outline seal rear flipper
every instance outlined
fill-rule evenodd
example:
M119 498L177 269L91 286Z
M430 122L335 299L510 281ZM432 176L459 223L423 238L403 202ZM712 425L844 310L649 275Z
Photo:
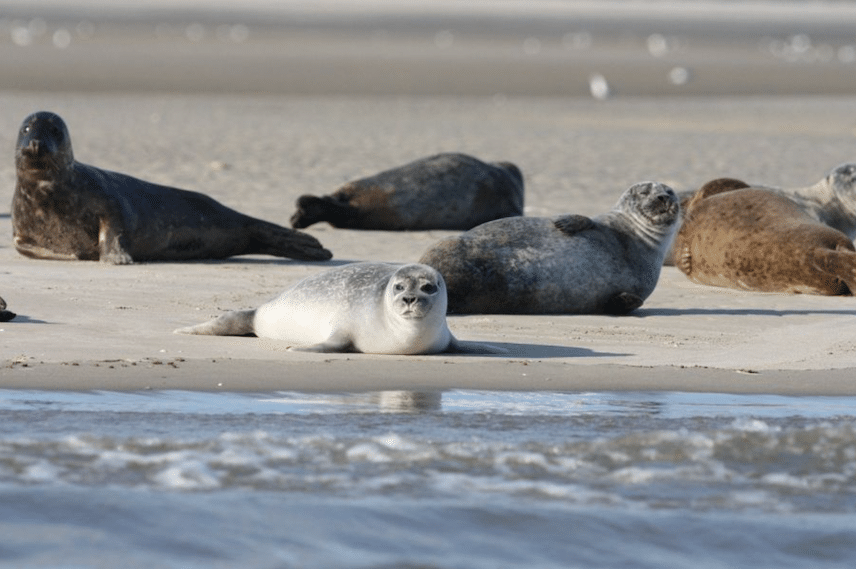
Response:
M256 310L235 311L229 312L209 321L193 326L176 329L173 333L204 335L237 336L254 335L254 319L256 311Z
M838 295L856 295L856 253L848 249L839 246L834 250L827 249L815 251L810 263L817 269L826 275L830 276L830 287L829 294ZM842 282L844 286L836 286L835 280Z
M642 306L645 300L635 294L626 292L622 292L614 296L607 301L604 307L604 313L612 315L625 315Z
M279 226L271 223L255 220L251 226L252 236L252 243L247 253L258 253L309 261L324 261L332 258L332 253L321 245L319 241L313 236L303 232Z
M571 236L588 229L594 226L594 222L588 217L582 215L572 214L559 217L554 220L554 226L567 235Z
M317 197L310 195L304 195L299 197L296 203L297 210L290 219L293 228L298 229L304 228L316 223L324 221L335 227L346 227L354 225L345 221L354 219L358 216L356 208L328 196Z

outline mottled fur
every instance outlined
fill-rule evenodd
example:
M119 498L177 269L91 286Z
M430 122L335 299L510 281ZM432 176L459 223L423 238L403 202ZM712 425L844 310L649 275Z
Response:
M26 117L20 130L16 147L17 182L12 203L12 221L15 248L23 255L36 258L66 260L99 260L106 263L123 264L139 261L180 260L229 257L234 255L263 254L309 260L327 260L332 255L312 236L241 214L200 193L162 186L74 161L69 133L63 120L53 113L40 112Z
M684 221L676 237L677 267L696 283L763 292L805 293L823 295L850 295L856 285L856 255L853 244L847 235L820 222L789 198L769 189L749 187L711 195L697 194L688 205Z
M447 238L429 248L419 261L436 268L444 275L449 292L449 311L456 313L592 313L625 314L639 307L653 290L659 277L661 265L672 238L679 213L678 201L672 189L658 183L646 182L630 187L610 212L593 218L577 215L568 215L551 218L507 218L484 224L459 236Z

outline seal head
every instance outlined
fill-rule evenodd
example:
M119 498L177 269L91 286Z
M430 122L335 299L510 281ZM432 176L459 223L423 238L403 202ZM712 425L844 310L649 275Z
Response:
M71 141L66 124L58 115L48 112L38 112L30 115L24 119L18 134L15 157L18 176L30 181L43 181L69 178L73 171L74 158Z

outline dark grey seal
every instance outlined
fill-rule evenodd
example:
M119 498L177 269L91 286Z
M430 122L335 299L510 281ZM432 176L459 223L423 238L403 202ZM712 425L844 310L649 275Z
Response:
M204 194L158 185L75 161L68 129L60 116L49 112L38 112L26 117L19 132L16 149L17 182L12 203L12 217L14 244L19 253L33 258L67 260L95 260L117 264L145 261L167 261L232 257L236 255L263 254L305 260L328 260L332 255L312 236L251 217L230 209Z
M10 311L6 310L7 305L4 299L0 297L0 322L4 322L9 321L15 318L16 314Z
M515 165L507 162L485 163L468 155L456 153L445 153L418 160L373 176L347 183L331 195L318 197L310 195L301 196L297 201L297 210L291 219L292 227L303 228L324 220L336 228L391 230L468 229L494 219L523 215L524 187L522 174Z
M679 202L672 188L653 182L643 182L629 187L609 213L592 218L580 215L567 215L551 218L509 218L489 222L460 235L442 240L428 250L419 261L439 270L447 282L449 313L528 313L533 314L586 313L625 314L640 307L656 286L664 257L670 246L679 216Z

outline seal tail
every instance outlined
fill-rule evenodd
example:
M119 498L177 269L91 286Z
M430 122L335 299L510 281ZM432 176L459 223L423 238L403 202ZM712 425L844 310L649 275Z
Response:
M304 195L299 197L296 203L297 210L292 216L290 221L293 228L299 229L307 227L315 223L325 221L336 227L342 227L346 220L353 217L353 208L328 196L318 197L310 195Z
M176 329L173 333L203 335L235 336L254 335L254 319L256 311L255 310L235 311L231 311L216 318L200 324Z
M302 232L265 222L258 222L252 226L252 252L309 261L324 261L332 258L332 253L327 249L313 236Z

